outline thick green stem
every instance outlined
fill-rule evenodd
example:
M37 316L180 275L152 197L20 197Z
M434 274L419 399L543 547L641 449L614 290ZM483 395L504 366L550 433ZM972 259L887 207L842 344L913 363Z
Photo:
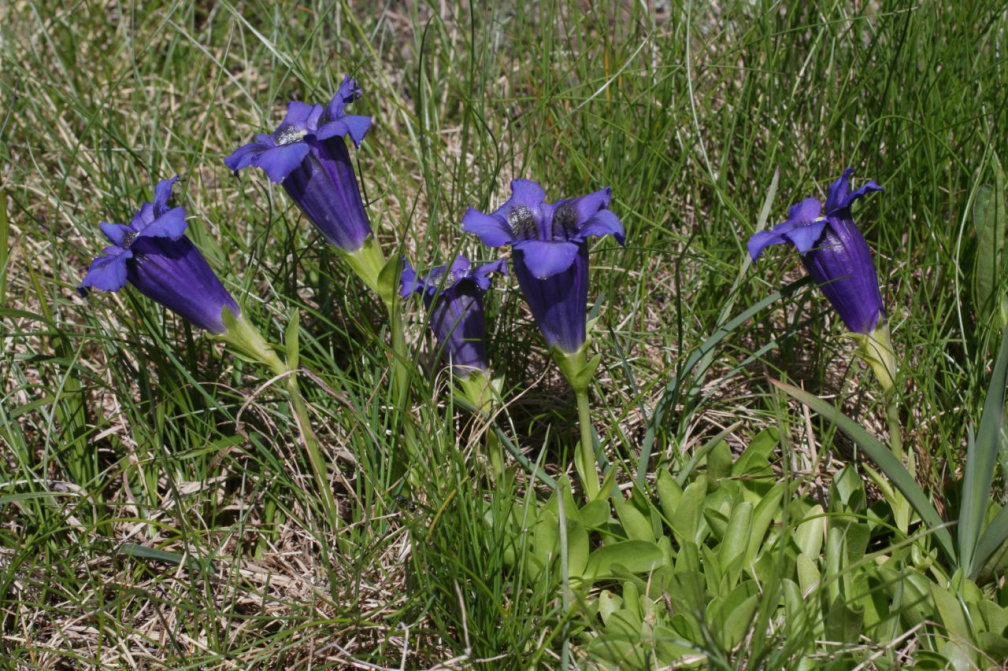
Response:
M596 465L592 427L590 413L588 393L587 389L575 390L577 402L578 414L581 438L575 454L575 465L582 483L586 499L590 502L596 498L600 490L600 483Z

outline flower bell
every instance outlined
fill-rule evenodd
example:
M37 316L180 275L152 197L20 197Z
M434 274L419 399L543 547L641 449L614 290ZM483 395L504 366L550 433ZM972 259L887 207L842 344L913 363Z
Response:
M895 371L895 360L872 254L864 237L852 218L851 204L871 192L884 190L872 179L854 191L850 191L850 179L854 169L848 168L830 187L824 210L818 198L810 197L792 206L787 220L770 230L754 234L746 244L752 260L757 260L769 245L790 243L798 250L803 264L849 330L860 342L862 355L875 371L886 391L892 388Z
M157 184L153 203L146 202L127 225L102 222L100 227L112 245L103 249L103 254L94 260L77 290L85 297L91 289L116 292L128 282L146 296L170 309L198 327L218 335L228 330L222 311L227 307L236 319L242 315L238 305L213 272L200 252L186 236L186 215L183 207L169 208L167 204L178 176Z

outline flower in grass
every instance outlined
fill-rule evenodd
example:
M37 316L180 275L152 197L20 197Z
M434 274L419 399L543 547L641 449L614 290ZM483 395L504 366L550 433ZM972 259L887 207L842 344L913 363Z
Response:
M153 203L145 202L128 225L100 222L100 228L112 244L103 250L103 254L94 260L78 288L82 296L87 296L90 289L117 291L129 282L143 294L203 329L219 335L227 330L221 315L225 306L237 317L241 315L238 305L213 272L200 252L186 236L186 214L182 207L169 208L168 203L176 177L158 182Z
M348 75L327 107L291 101L284 121L271 135L257 134L255 141L239 148L225 160L226 166L237 174L239 170L251 166L262 168L274 183L280 184L327 240L343 250L352 253L360 250L372 231L362 200L344 136L349 135L356 146L360 144L372 124L371 117L345 114L346 106L360 97L362 92Z
M567 355L577 352L586 344L586 330L588 275L588 236L613 235L621 245L626 241L622 222L608 209L612 190L608 188L577 198L561 200L553 204L545 202L545 193L540 185L530 180L514 180L511 185L512 197L491 215L469 208L463 219L463 230L475 234L489 247L512 246L513 269L524 296L548 345Z
M506 272L506 262L502 260L474 267L466 257L459 255L450 266L441 266L431 269L426 276L419 276L405 259L400 284L403 298L418 293L423 297L431 327L442 350L446 352L455 375L463 379L474 372L486 372L488 368L485 343L485 320L482 294L490 288L492 274Z
M753 260L757 260L767 246L786 243L794 245L811 277L819 286L850 331L856 334L869 335L885 321L885 313L871 252L865 239L853 220L850 208L853 202L870 192L883 190L876 182L870 180L855 191L850 191L850 178L854 169L849 168L830 186L824 212L819 200L812 196L792 206L787 220L770 230L754 234L748 241L748 251Z

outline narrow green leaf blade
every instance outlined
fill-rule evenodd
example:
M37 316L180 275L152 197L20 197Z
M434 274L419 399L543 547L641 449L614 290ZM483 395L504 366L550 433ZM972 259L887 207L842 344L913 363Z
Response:
M889 479L905 497L935 537L942 551L952 563L956 561L956 555L951 536L944 521L940 517L928 498L903 466L887 447L871 435L862 427L825 401L796 387L773 379L773 384L794 398L826 418L852 439Z
M990 500L990 491L999 450L1004 419L1006 383L1008 379L1008 326L1002 334L1001 344L990 382L976 439L968 445L958 529L958 542L962 565L969 575L980 569L974 561L976 548L981 533L987 507Z

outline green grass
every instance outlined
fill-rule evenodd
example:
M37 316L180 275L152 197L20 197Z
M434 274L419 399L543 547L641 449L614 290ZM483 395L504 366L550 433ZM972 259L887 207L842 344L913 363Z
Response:
M974 238L969 206L978 184L994 182L990 155L1008 156L1007 13L1003 3L716 3L658 3L667 13L629 2L414 3L230 2L65 3L13 0L0 11L0 361L0 649L20 668L84 667L257 668L492 664L521 668L558 665L569 636L576 660L596 659L578 637L584 621L565 612L555 582L520 569L511 554L532 553L533 532L515 546L488 519L547 499L550 491L519 466L515 489L491 486L483 460L484 426L450 404L450 381L429 366L430 339L415 305L409 305L410 401L394 408L389 328L381 306L280 191L252 170L235 179L221 162L234 148L279 122L288 99L325 102L348 72L366 92L355 108L377 122L356 157L371 218L387 256L406 254L419 268L449 261L459 250L488 261L494 254L459 229L466 207L495 208L513 177L541 180L551 200L612 186L613 208L627 227L626 249L604 240L593 248L591 296L600 315L593 348L604 357L592 394L594 429L623 486L670 466L675 473L722 428L740 422L727 438L736 455L767 425L783 428L774 477L819 497L855 446L814 417L808 423L766 379L784 377L835 402L879 436L886 435L882 396L820 294L805 285L730 330L701 366L682 369L719 326L802 274L796 255L775 250L742 273L746 246L779 170L768 225L784 220L789 204L824 191L847 165L886 188L856 206L855 215L873 248L902 369L899 384L907 446L917 452L921 485L938 498L960 476L967 424L978 422L997 342L972 302ZM157 181L178 173L175 203L187 206L190 235L269 341L280 342L293 309L300 310L301 379L346 524L331 531L282 389L209 338L132 290L80 299L74 289L101 244L98 221L127 221ZM490 355L509 404L496 423L511 443L554 478L568 471L578 435L575 404L511 280L488 296ZM712 663L798 666L801 655L834 651L811 627L786 633L763 605L765 647L705 648ZM900 650L920 661L930 644L922 629L897 645L865 644L864 660L881 667Z

